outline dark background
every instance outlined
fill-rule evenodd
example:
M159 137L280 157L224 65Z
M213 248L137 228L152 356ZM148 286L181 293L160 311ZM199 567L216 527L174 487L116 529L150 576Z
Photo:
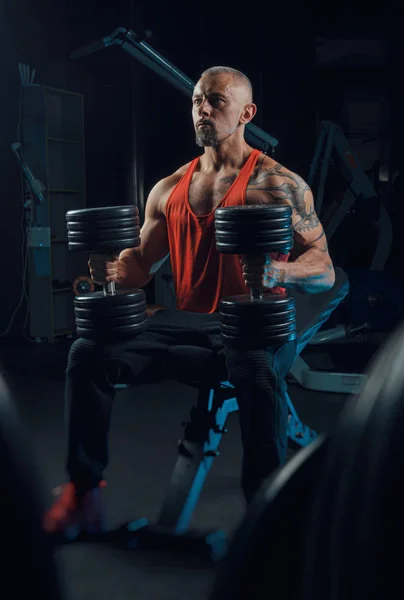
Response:
M192 79L196 80L203 69L216 64L223 64L243 70L252 79L258 111L255 123L276 137L281 142L275 158L306 178L315 148L317 119L332 119L344 124L344 89L354 82L359 86L383 86L388 92L391 102L389 141L391 165L399 169L403 121L401 116L402 94L401 82L395 75L401 57L402 36L394 31L394 18L370 11L353 16L352 7L348 15L341 4L325 15L325 6L303 5L298 12L291 5L245 4L238 7L234 4L120 0L109 2L97 0L16 0L2 3L0 10L0 175L0 230L3 289L1 296L0 331L4 330L21 295L21 181L18 166L9 148L16 132L20 83L17 64L22 61L37 70L35 82L84 94L88 207L129 203L133 200L132 177L134 130L138 137L143 159L145 195L156 181L200 153L194 142L189 100L118 47L108 48L75 63L68 58L71 51L111 33L117 26L130 27L140 34L147 29L153 33L148 43ZM382 39L388 49L386 57L343 57L322 65L316 64L316 41L321 36L339 39L343 48L346 38L359 40ZM20 310L10 334L20 336L25 310ZM400 214L397 197L391 207Z

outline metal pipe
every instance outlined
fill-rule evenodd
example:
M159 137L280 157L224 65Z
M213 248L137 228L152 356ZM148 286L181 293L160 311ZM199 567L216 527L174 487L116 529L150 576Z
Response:
M252 303L263 301L264 297L264 294L262 290L250 289L250 299Z
M71 59L76 60L106 47L113 45L119 45L126 51L171 84L174 87L187 96L192 97L194 87L195 83L155 50L138 35L134 31L119 27L110 35L79 49L71 54ZM248 123L245 130L245 136L248 142L266 152L271 145L273 151L278 144L278 140L252 123Z

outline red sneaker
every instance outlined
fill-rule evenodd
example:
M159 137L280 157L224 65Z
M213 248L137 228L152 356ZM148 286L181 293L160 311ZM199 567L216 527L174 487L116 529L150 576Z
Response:
M104 519L104 513L101 502L101 488L106 487L106 482L102 481L97 488L89 491L79 498L75 484L71 482L60 486L53 490L53 494L57 497L50 509L46 512L43 521L43 527L46 533L53 534L61 534L70 541L74 539L83 531L91 533L100 533L105 530Z

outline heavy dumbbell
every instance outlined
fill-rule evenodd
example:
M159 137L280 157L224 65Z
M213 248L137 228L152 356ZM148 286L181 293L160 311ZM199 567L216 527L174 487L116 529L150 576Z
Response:
M251 289L250 294L223 298L219 304L221 319L221 335L225 345L255 347L278 346L296 339L295 299L285 294L264 293L260 290ZM215 215L216 247L220 253L256 256L272 253L288 254L293 246L293 232L290 207L286 205L274 206L265 206L259 205L217 208Z
M140 289L122 290L116 290L115 283L111 282L103 286L103 290L75 297L74 304L77 332L80 337L92 339L123 339L137 335L145 330L147 325L146 298L144 291ZM134 206L121 206L90 209L70 210L66 215L69 250L110 254L112 260L122 249L133 248L140 246L140 225L138 209Z

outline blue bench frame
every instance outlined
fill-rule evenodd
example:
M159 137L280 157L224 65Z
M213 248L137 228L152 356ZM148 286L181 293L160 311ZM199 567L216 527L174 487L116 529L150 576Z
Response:
M213 464L213 460L219 455L219 447L222 436L226 432L225 425L229 414L239 411L233 385L228 381L222 381L216 388L199 388L197 403L191 410L190 419L186 424L183 438L178 445L178 455L165 498L157 523L151 526L146 517L128 524L132 546L136 547L141 539L152 537L163 538L170 536L188 536L189 526L207 476ZM310 297L295 293L297 316L297 356L304 348L327 320L332 312L348 293L349 285L347 275L337 267L335 284L332 290L316 296ZM286 398L289 409L288 434L289 443L295 447L305 447L317 438L317 433L302 422L298 415L288 394ZM224 532L218 531L204 535L203 542L209 547L212 558L220 558L225 550L225 537ZM117 384L117 388L128 387Z

